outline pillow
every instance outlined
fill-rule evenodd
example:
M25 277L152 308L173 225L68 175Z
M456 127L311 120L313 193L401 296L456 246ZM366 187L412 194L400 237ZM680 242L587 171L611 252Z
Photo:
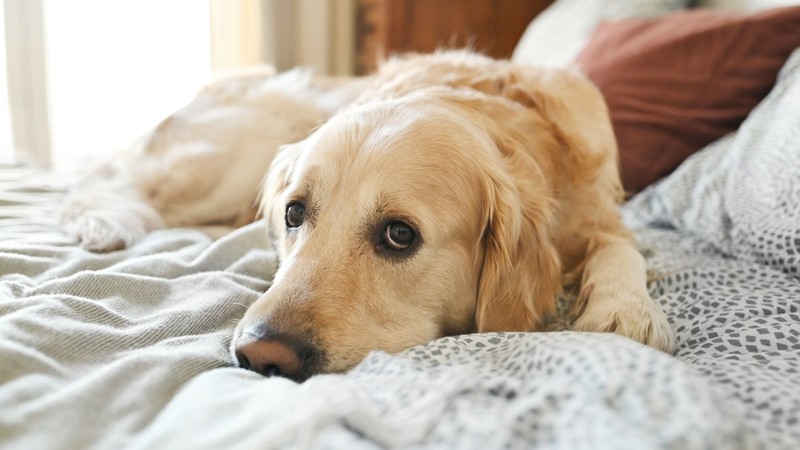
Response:
M728 255L760 263L800 278L800 48L791 55L780 73L777 83L768 96L753 111L737 131L724 137L687 159L675 172L631 199L625 207L626 222L633 227L656 224L665 225L703 238Z
M586 44L592 31L602 20L638 17L654 17L686 7L692 1L686 0L557 0L534 19L528 26L516 47L511 60L516 63L555 67L570 65Z
M623 184L628 192L636 192L671 172L689 155L722 136L736 130L754 106L768 94L781 67L790 53L800 45L800 6L769 10L753 15L707 10L682 11L652 20L631 19L600 25L576 61L603 93L607 101L619 146Z

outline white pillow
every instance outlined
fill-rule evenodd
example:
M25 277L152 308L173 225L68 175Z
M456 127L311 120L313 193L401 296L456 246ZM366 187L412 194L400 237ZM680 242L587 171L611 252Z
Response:
M637 17L656 17L669 12L685 8L692 1L688 0L557 0L530 23L515 49L511 60L517 63L554 67L562 67L571 64L584 47L595 28L601 21Z
M722 9L738 11L756 11L778 7L800 5L800 0L700 0L697 5L698 7Z

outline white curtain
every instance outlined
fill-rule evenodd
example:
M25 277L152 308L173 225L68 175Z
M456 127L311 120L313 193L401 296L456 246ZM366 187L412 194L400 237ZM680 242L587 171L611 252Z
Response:
M41 166L49 166L51 161L50 122L44 46L43 0L4 0L4 31L7 83L6 95L10 120L11 142L15 158L21 162Z
M315 68L322 73L341 75L352 74L353 70L355 35L355 0L211 0L212 20L212 60L215 69L228 69L263 64L273 65L280 71L296 66L307 66Z

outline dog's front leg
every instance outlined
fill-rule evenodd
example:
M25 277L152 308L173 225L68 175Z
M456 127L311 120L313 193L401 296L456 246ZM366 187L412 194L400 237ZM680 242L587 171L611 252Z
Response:
M613 332L670 353L676 348L674 334L661 308L649 296L646 286L646 269L644 259L628 238L613 236L596 239L585 260L578 298L575 309L577 316L572 328L577 331L602 332Z

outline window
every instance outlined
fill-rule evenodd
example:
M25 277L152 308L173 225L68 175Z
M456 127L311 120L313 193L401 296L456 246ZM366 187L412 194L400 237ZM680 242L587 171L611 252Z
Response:
M212 68L229 70L252 64L274 64L281 70L297 65L316 67L320 72L352 74L352 24L355 8L353 0L4 0L0 53L5 59L0 82L0 162L11 159L63 168L88 157L107 154L127 148L140 136L165 117L191 100L199 88L212 78Z
M191 100L199 87L210 79L211 71L209 2L197 0L148 0L126 1L86 0L40 0L40 38L43 43L44 69L34 65L29 75L43 75L44 89L35 84L30 91L43 91L44 107L35 120L45 123L45 133L49 134L49 151L52 164L57 167L91 155L105 154L126 148L161 119ZM10 20L26 20L27 9L38 0L7 0L6 12L20 17L5 16ZM0 112L0 127L8 128L7 89L0 89L3 108ZM11 114L28 114L27 97L10 106ZM10 132L0 131L3 136L1 155L7 160L10 156ZM8 45L22 45L20 52L25 59L28 41L9 36ZM21 32L37 32L35 22L33 26L19 27ZM9 77L27 78L23 70L9 73ZM6 86L6 71L3 70L2 88Z
M208 2L193 0L142 0L125 2L101 0L45 0L45 42L49 87L52 152L55 166L82 156L101 154L126 148L139 136L173 111L190 101L199 87L209 80L211 72L209 10Z

